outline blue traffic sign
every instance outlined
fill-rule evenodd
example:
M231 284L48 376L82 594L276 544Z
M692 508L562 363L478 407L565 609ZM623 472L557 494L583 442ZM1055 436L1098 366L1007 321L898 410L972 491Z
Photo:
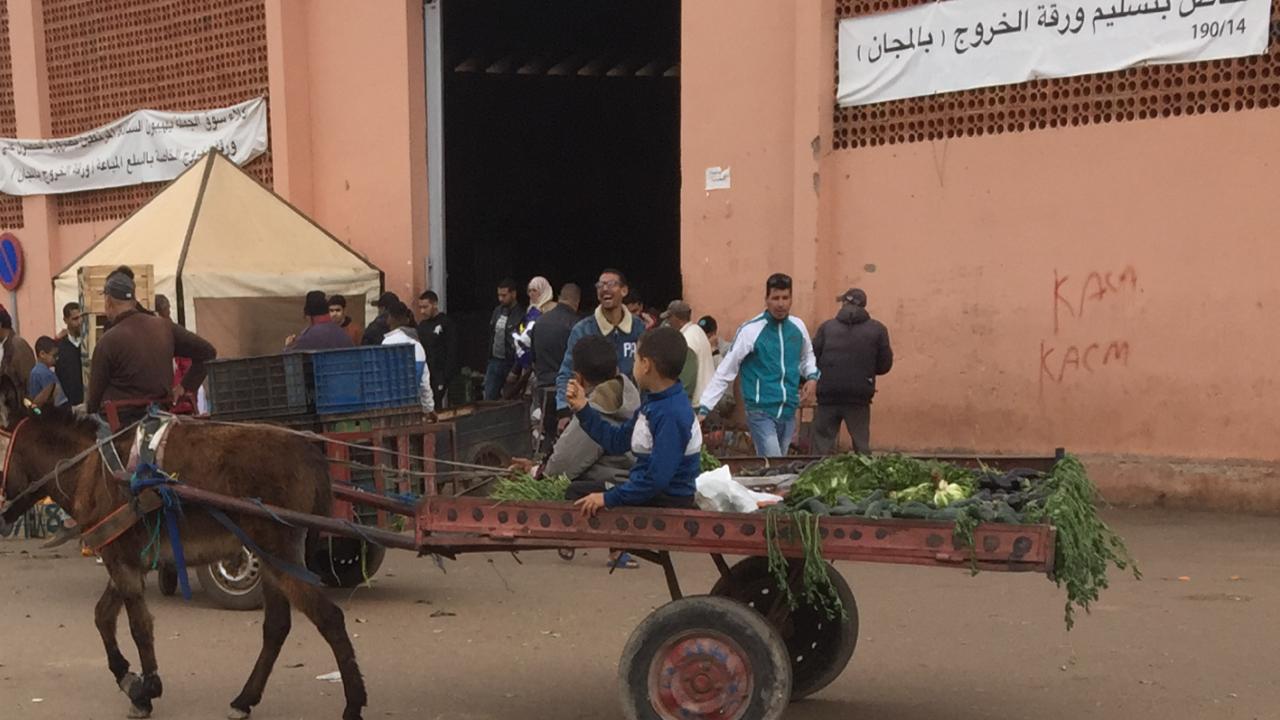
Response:
M13 234L7 232L0 235L0 284L7 290L14 291L20 286L23 278L24 261L21 243Z

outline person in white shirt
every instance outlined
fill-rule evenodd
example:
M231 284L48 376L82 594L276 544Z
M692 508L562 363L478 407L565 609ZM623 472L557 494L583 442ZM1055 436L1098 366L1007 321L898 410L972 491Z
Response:
M387 307L387 319L390 329L382 339L381 345L393 345L402 344L413 345L415 349L415 363L419 377L419 399L423 412L429 415L434 414L435 408L429 370L426 363L426 354L420 342L407 334L405 329L413 327L413 316L407 305L398 301Z
M699 406L704 389L709 385L715 373L715 365L711 345L705 332L691 320L692 312L690 305L682 300L677 299L670 302L666 311L660 317L671 327L680 331L687 343L690 351L694 354L697 365L694 385L690 397L694 407Z

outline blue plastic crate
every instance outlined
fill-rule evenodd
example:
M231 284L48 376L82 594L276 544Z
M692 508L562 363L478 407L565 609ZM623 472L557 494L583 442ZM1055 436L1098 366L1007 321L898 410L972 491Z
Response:
M300 415L309 413L309 382L306 358L299 354L278 355L220 360L208 362L208 394L211 416L226 419L252 419Z
M414 348L411 344L362 347L309 353L312 363L315 392L315 412L320 415L409 406L418 404L418 380Z

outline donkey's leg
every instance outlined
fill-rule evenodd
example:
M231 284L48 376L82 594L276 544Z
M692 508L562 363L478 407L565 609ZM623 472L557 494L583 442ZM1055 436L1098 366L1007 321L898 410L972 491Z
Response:
M347 632L343 612L317 588L292 576L270 570L276 577L281 589L293 607L299 610L309 618L332 649L343 681L346 704L342 720L361 720L361 710L367 703L366 689L356 659L354 649Z
M122 598L129 622L130 630L139 654L139 660L142 672L141 678L129 673L119 683L133 704L128 717L135 718L148 718L152 710L152 700L162 695L162 684L157 672L157 664L154 645L153 618L146 605L144 594L144 572L139 565L121 561L119 557L104 557L114 586Z
M108 662L109 669L118 684L124 679L129 670L129 663L120 651L117 636L117 626L118 616L123 604L123 598L110 580L95 608L95 624L103 640Z
M231 702L231 710L228 716L231 720L244 720L261 700L266 683L291 628L291 609L288 600L278 586L275 577L268 573L263 573L264 620L263 625L263 646L255 667L238 697Z

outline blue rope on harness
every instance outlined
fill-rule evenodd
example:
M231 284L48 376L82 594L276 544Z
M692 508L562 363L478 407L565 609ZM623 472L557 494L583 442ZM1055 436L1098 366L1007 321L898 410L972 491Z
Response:
M169 541L173 555L179 584L184 600L191 600L192 595L187 574L186 561L180 534L179 521L182 515L181 501L169 486L178 482L150 463L139 463L130 480L130 489L135 497L147 489L155 490L163 501L163 522L166 527Z

